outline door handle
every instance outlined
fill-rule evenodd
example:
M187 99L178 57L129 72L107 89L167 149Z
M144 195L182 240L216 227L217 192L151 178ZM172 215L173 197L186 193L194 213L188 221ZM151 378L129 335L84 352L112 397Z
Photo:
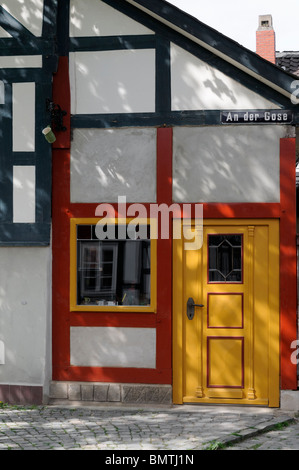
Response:
M202 304L195 304L193 298L190 297L187 302L187 316L189 320L192 320L194 317L195 311L195 307L204 307L204 305Z

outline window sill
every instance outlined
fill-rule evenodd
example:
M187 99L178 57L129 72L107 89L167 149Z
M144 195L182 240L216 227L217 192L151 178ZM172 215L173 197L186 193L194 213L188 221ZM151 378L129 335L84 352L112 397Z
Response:
M130 306L131 305L125 306L109 306L87 305L71 305L70 309L72 313L73 312L95 312L102 313L106 312L123 313L147 313L145 312L152 313L156 313L156 307L152 306L138 306L134 305Z

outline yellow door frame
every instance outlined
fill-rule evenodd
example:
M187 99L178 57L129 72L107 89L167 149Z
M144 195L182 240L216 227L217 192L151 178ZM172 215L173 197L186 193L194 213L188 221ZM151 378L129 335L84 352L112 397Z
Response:
M232 220L222 219L212 219L204 221L204 226L213 227L223 227L223 234L226 227L256 227L267 226L268 240L268 286L268 316L265 331L265 339L268 357L267 397L260 400L254 398L239 400L220 398L207 398L194 400L198 403L236 403L253 405L257 404L272 407L279 407L280 392L279 387L279 357L280 353L279 344L280 329L279 324L279 221L270 219L236 219ZM186 325L186 300L188 296L188 289L185 285L185 264L184 239L181 237L173 241L173 403L178 404L184 403L184 383L186 371L185 357L186 345L185 331ZM202 263L202 249L194 252L195 262ZM252 239L252 246L249 250L254 248L256 242ZM199 351L194 351L195 357ZM255 256L259 255L258 248ZM181 224L180 220L175 224ZM252 370L246 372L252 374ZM197 348L202 347L198 344ZM254 228L252 233L254 237Z

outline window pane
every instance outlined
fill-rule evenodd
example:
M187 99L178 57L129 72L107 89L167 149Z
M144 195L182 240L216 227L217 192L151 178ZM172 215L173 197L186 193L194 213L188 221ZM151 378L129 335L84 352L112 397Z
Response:
M208 241L209 259L209 282L242 282L242 235L209 235Z
M90 240L91 238L91 229L90 225L81 225L77 227L77 238L79 239L86 240L84 239Z
M150 283L151 277L150 266L151 262L150 243L149 239L133 240L129 239L103 240L96 239L95 234L94 226L78 226L77 235L77 258L78 262L77 271L77 301L78 305L133 305L146 306L150 305L151 300L150 295Z

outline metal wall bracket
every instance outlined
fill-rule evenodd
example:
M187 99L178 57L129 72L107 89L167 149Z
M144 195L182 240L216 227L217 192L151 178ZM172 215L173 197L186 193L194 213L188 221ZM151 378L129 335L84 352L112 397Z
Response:
M51 116L51 121L53 124L53 130L56 131L62 131L64 132L68 129L63 125L63 117L67 115L67 112L61 109L61 107L49 99L48 98L46 102L47 110Z

